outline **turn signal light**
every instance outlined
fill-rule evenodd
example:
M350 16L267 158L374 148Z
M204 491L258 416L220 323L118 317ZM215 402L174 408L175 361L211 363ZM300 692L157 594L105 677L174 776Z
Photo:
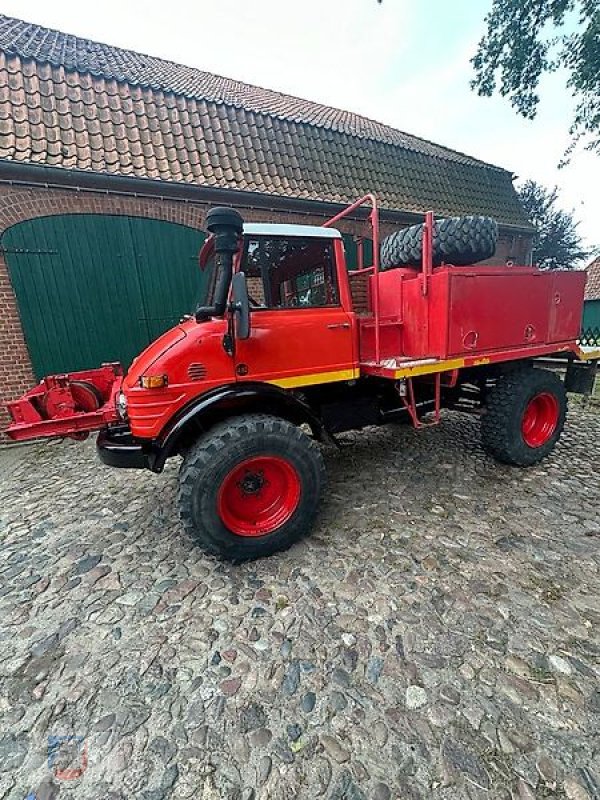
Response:
M168 379L166 375L143 375L140 379L140 384L142 388L150 389L154 389L166 387L168 384Z

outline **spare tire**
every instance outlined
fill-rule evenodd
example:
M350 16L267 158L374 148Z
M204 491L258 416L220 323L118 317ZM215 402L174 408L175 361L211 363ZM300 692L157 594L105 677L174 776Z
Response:
M495 253L498 231L497 221L489 217L481 216L463 216L435 220L433 234L433 267L438 266L443 263L459 266L471 264L490 258ZM380 249L380 265L383 270L401 266L420 267L422 262L422 251L423 223L392 233L383 240Z

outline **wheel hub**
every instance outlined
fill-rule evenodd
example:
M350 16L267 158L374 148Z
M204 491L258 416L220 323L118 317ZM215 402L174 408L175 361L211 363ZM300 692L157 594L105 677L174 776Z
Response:
M222 521L232 533L242 536L263 536L274 532L287 522L296 510L300 500L301 488L300 478L294 466L286 459L276 456L257 456L245 460L236 466L225 476L217 495L217 510Z
M238 488L245 494L250 495L255 494L255 495L260 493L261 489L270 483L264 478L264 470L260 470L256 473L248 471L242 480L237 483Z
M551 438L557 428L560 414L559 404L555 396L549 392L543 392L536 395L528 402L523 415L521 427L523 439L528 446L533 448L542 446Z

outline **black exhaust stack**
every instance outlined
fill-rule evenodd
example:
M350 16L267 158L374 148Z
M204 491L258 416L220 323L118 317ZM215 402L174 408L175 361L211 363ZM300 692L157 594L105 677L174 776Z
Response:
M196 310L196 320L200 322L214 316L219 317L224 315L226 309L227 299L233 271L233 258L239 247L243 229L243 219L239 213L233 209L225 207L214 207L208 213L206 219L206 227L214 236L215 246L215 265L217 280L214 297L214 306L200 307Z

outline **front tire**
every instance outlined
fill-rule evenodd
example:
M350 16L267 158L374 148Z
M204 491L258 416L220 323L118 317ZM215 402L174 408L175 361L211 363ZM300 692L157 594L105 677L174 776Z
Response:
M185 530L208 552L235 563L266 556L286 549L309 532L317 512L325 482L325 465L318 445L299 428L280 418L255 414L229 419L213 428L188 450L181 466L179 478L179 498L180 516Z
M500 462L520 466L528 466L538 463L553 450L562 432L566 418L567 402L565 387L559 377L548 370L527 368L501 375L492 388L488 390L481 422L481 438L484 449Z

